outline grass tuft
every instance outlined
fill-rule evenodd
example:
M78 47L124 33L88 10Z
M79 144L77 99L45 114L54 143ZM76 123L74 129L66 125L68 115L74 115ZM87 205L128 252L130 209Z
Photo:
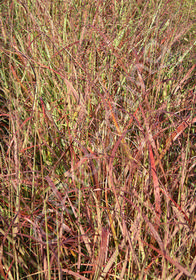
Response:
M196 121L195 54L196 37L195 32L195 1L135 1L32 1L0 2L0 193L0 279L89 279L93 280L110 279L196 279L196 222L195 218L196 208L195 197L196 193L195 160L196 155L195 126Z

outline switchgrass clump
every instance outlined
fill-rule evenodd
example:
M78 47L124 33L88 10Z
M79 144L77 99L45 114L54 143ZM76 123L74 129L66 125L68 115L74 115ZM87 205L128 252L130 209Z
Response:
M195 125L196 121L195 108L195 43L195 1L46 1L24 1L6 1L0 4L0 55L1 72L0 91L0 191L0 271L1 279L140 279L196 279L196 245L195 158Z

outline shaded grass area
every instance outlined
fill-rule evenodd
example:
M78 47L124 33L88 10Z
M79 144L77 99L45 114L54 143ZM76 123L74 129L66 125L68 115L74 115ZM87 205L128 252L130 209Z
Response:
M87 1L22 1L4 2L0 3L0 65L1 80L0 85L0 171L0 271L1 279L196 279L196 220L196 187L195 166L196 162L195 111L195 43L195 1Z

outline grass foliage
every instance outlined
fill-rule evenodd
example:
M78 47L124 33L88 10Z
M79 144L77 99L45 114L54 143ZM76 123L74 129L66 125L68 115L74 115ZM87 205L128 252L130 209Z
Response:
M0 279L90 279L94 280L109 279L196 279L196 172L196 134L195 47L196 43L195 28L196 3L192 0L176 1L137 0L87 1L12 0L0 2L0 137Z

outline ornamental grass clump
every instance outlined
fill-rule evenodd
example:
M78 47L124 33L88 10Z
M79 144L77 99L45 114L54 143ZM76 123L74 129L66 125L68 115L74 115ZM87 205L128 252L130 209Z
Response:
M196 12L195 1L71 1L22 1L0 2L0 138L0 279L93 279L196 279L196 219L196 189L195 162L196 154L195 125L196 121L195 106L196 102L195 85L195 16Z

